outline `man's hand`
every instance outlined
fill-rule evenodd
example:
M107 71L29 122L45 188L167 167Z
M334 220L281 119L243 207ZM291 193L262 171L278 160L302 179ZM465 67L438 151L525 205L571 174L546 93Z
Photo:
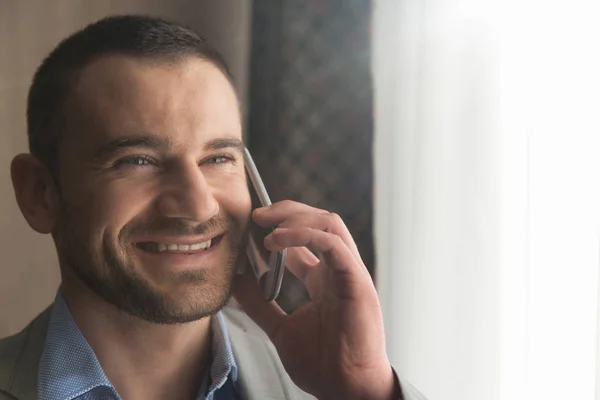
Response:
M249 275L238 276L234 284L234 295L246 312L267 334L275 346L286 370L294 382L302 389L320 399L391 399L399 395L393 372L386 354L382 313L375 288L350 233L339 216L292 201L284 201L255 211L252 218L263 227L278 226L265 240L265 247L272 252L288 248L286 263L287 268L306 284L311 300L288 316L275 302L266 302L255 279Z

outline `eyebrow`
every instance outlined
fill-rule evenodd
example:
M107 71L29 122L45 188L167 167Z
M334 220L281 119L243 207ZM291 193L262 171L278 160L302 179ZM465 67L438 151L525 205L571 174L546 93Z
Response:
M228 148L236 150L243 154L245 147L243 142L239 139L227 138L219 138L210 141L205 144L204 148L206 151L211 150L219 150Z
M176 143L172 140L168 138L162 138L150 135L143 134L132 136L125 136L110 141L102 146L94 152L93 159L99 160L129 148L142 148L166 151L174 147ZM229 148L236 150L242 153L245 147L244 143L240 140L231 138L216 138L204 144L204 151L211 151Z

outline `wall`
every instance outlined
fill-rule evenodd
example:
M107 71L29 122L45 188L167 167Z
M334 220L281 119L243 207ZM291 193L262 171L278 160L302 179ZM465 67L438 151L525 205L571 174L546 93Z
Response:
M53 300L59 280L59 273L55 251L50 237L37 234L28 227L15 202L9 171L11 158L18 153L27 151L25 110L27 93L30 81L38 65L60 40L76 30L106 15L128 13L139 13L157 15L177 20L194 28L204 35L222 51L236 77L241 96L245 99L249 47L251 12L251 0L140 0L96 1L57 0L35 1L0 0L0 237L2 260L0 264L0 337L14 333L21 329Z

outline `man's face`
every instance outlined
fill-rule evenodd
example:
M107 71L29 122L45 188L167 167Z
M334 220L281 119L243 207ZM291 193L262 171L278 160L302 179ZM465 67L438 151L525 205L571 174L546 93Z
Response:
M236 95L223 73L209 62L193 57L170 63L113 55L97 60L84 69L67 106L68 124L60 146L60 184L61 208L60 223L54 233L62 268L72 272L89 288L102 298L125 312L156 323L179 323L195 320L215 313L227 302L235 269L244 256L243 248L251 205L245 176L241 142L241 126Z

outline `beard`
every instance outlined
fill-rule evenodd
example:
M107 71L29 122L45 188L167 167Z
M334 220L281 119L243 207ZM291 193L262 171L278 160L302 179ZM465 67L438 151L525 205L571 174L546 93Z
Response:
M67 211L70 207L63 206L62 221L55 235L60 262L73 271L76 277L96 295L125 313L149 322L159 324L179 324L195 321L215 314L225 306L231 297L232 284L235 274L245 263L245 245L248 235L247 230L232 218L225 216L217 216L199 225L193 227L185 220L172 218L162 219L134 220L123 227L117 238L103 237L101 249L94 252L84 226L76 223L77 219ZM166 271L160 278L166 280L171 287L184 288L182 296L179 289L172 293L159 290L140 274L136 268L135 258L130 239L140 234L170 234L179 236L208 234L226 232L219 245L229 245L229 256L224 265L210 268L197 268L176 272Z

